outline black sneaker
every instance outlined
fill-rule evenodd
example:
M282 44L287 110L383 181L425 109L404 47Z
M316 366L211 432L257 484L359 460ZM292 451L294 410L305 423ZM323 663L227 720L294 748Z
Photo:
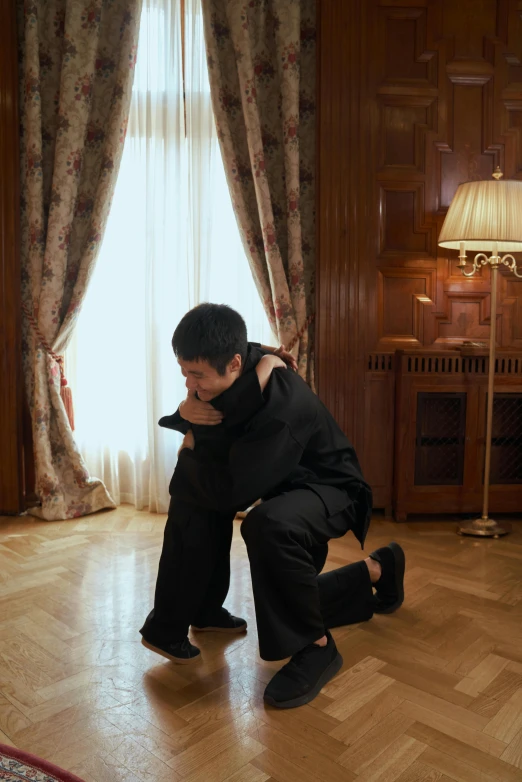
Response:
M388 546L380 548L368 556L381 564L382 573L378 581L373 585L376 591L374 613L387 614L395 612L402 604L404 600L404 589L405 555L401 546L392 541Z
M168 659L177 664L188 664L200 658L201 656L200 650L195 646L191 644L187 637L178 642L156 644L152 643L142 636L141 643L148 649Z
M329 642L323 648L315 644L310 644L294 655L291 659L271 680L265 689L264 698L265 702L277 708L292 708L304 705L313 700L319 693L323 686L338 673L342 666L343 660L337 649L331 634L327 630L326 635Z
M247 627L247 623L244 619L231 615L226 609L221 608L219 615L204 623L204 626L196 626L192 625L192 630L199 632L213 632L211 631L222 632L232 634L238 634L246 631Z

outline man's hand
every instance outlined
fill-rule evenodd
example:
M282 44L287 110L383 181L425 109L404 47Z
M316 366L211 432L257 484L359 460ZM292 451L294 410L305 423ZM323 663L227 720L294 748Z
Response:
M264 391L274 369L280 368L287 369L287 364L275 354L270 354L268 355L264 355L258 363L256 367L256 371L261 389L262 393Z
M195 391L189 391L186 399L179 405L179 412L182 418L192 424L213 426L221 423L223 419L223 413L217 410L210 404L197 399Z
M295 358L291 353L287 351L284 345L281 345L278 349L274 351L274 355L275 355L282 359L292 370L297 372L298 366L297 362Z
M188 431L185 435L181 445L178 451L178 458L183 448L188 448L194 451L195 443L194 436L192 430L188 430Z

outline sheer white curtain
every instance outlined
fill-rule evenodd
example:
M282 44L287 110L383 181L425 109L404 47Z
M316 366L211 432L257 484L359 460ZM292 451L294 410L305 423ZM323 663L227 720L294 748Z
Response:
M123 158L106 235L73 339L66 356L67 373L74 395L77 440L91 473L103 479L116 502L128 502L163 513L168 507L168 485L175 462L180 437L157 426L158 418L174 411L185 394L184 384L170 346L173 329L186 311L203 300L229 304L244 315L251 340L275 344L243 251L227 187L211 109L200 0L185 0L185 66L183 75L181 3L177 0L144 0L133 97Z

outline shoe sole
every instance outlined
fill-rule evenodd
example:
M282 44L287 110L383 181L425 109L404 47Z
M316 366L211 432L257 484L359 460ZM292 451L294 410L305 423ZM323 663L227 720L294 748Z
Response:
M339 671L343 664L343 659L339 652L337 656L323 673L314 688L306 694L297 698L282 702L278 702L269 696L264 696L264 701L271 706L281 709L286 709L299 707L305 705L314 699L319 694L321 690Z
M404 585L405 563L405 555L402 547L394 542L391 542L388 547L391 549L394 556L395 564L395 584L398 596L398 600L391 605L383 609L376 608L374 613L381 614L391 614L400 608L404 601Z
M191 658L179 658L169 654L158 647L156 647L149 643L142 637L141 644L146 648L167 659L176 664L189 664L201 659L201 654Z
M191 626L193 631L200 632L200 633L207 632L219 632L229 634L239 634L247 631L247 624L232 628L228 628L216 627L212 626L200 628L201 627Z

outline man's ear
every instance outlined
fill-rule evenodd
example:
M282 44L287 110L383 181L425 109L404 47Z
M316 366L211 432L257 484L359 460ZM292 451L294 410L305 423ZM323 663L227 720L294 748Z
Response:
M240 354L236 354L229 363L228 368L230 372L237 372L241 370L242 364L242 360Z

